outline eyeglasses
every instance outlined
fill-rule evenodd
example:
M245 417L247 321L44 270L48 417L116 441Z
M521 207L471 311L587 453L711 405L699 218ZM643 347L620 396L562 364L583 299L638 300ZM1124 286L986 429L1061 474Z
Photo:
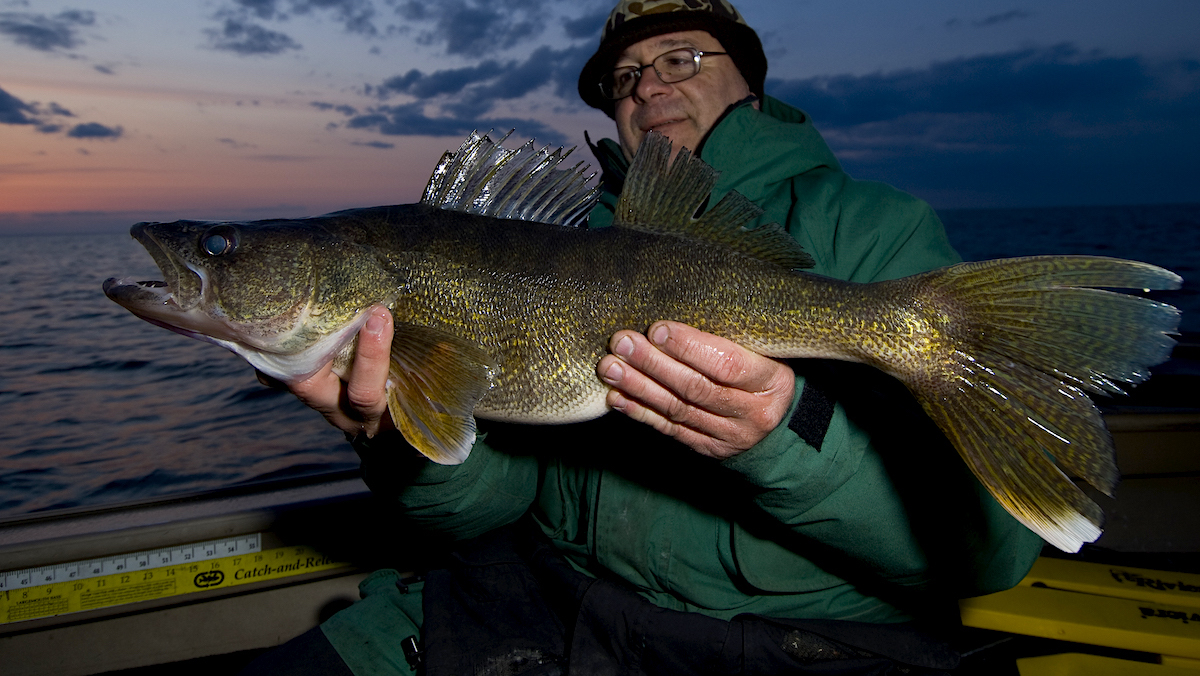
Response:
M701 57L708 56L727 55L727 52L701 51L691 48L679 48L665 53L655 58L651 64L638 67L630 66L616 69L602 76L599 85L602 95L609 99L619 100L632 95L646 68L653 68L661 81L668 84L684 81L693 77L699 73L701 66Z

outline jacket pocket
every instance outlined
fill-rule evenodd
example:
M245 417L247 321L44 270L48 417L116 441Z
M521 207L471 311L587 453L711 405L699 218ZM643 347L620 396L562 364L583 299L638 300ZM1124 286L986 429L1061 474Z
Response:
M745 530L740 524L734 523L733 528L733 554L738 573L744 581L757 590L772 593L803 593L820 591L846 584L845 580L824 570L802 555L775 541L758 537Z

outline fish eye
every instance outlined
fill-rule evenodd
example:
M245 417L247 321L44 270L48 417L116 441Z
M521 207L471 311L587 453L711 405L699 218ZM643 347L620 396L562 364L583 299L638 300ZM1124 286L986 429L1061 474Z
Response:
M214 257L232 253L237 247L236 231L230 226L216 226L205 233L200 239L200 248L203 253Z

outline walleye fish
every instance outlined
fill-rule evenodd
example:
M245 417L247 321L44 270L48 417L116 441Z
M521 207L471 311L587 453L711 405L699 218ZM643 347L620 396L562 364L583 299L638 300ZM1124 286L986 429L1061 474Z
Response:
M307 378L332 359L339 375L347 374L368 306L383 302L396 318L388 392L389 412L406 439L435 463L454 464L465 460L475 438L475 417L531 424L571 423L604 415L607 389L594 370L617 329L645 329L656 320L673 319L725 337L768 357L836 359L871 364L903 382L992 495L1022 523L1062 550L1075 551L1100 536L1103 512L1068 478L1067 471L1111 496L1118 478L1111 438L1087 393L1116 393L1149 377L1148 367L1168 359L1180 313L1169 305L1104 289L1174 289L1183 281L1172 272L1144 263L1098 257L1052 256L965 263L893 281L859 284L804 273L811 260L779 225L745 228L762 211L734 192L695 219L716 181L716 172L683 149L671 163L669 139L650 133L631 166L611 229L578 228L597 196L580 168L560 169L566 154L526 145L514 151L474 133L457 152L445 154L418 204L348 210L309 219L225 222L138 223L131 230L158 264L166 281L106 280L104 293L146 321L229 348L275 379L291 383Z

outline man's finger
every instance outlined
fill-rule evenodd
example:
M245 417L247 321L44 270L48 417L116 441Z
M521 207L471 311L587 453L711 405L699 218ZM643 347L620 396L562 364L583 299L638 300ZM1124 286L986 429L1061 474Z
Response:
M610 345L611 352L636 371L620 384L600 372L607 382L673 420L683 422L691 415L682 406L698 407L708 412L727 417L755 416L762 408L761 396L790 388L793 381L790 371L778 362L749 351L726 340L678 323L659 323L650 328L651 338L632 331L622 331L613 335ZM662 346L651 344L655 339L661 341Z
M368 310L370 315L359 333L356 357L347 376L349 382L343 382L332 370L332 364L326 364L316 373L304 381L292 384L289 389L305 404L321 413L334 426L351 435L363 433L373 436L381 430L392 428L391 420L387 413L386 388L390 359L390 346L393 332L390 312L381 305Z
M637 421L648 425L663 434L671 437L706 456L722 459L734 454L743 448L753 445L757 440L751 440L734 424L733 420L702 412L698 413L707 419L707 423L699 424L699 430L665 418L661 414L633 399L628 398L619 390L612 390L607 397L607 402L610 406ZM706 427L715 431L703 431Z
M794 396L794 375L787 365L744 349L724 339L678 323L664 322L653 325L648 336L631 331L619 331L610 339L611 352L596 365L599 376L614 389L607 396L608 405L679 440L703 454L720 458L739 453L758 443L779 424Z
M307 379L292 384L287 388L306 405L324 414L336 410L341 394L341 381L332 371L332 364L328 363Z
M748 392L764 391L776 385L775 379L777 371L772 365L773 361L724 338L707 333L689 325L668 321L661 321L652 325L645 335L658 350L687 365L713 382Z
M348 408L347 413L361 421L361 431L369 436L373 436L390 423L390 418L387 414L386 384L389 372L391 354L390 350L393 333L392 316L385 307L375 306L359 334L357 352L348 377L345 392L345 404L340 408Z
M359 334L357 352L347 380L347 398L351 407L367 418L378 419L386 407L386 382L388 378L391 354L390 350L393 331L391 313L381 305L370 309L371 314Z
M709 428L712 416L731 417L739 414L743 399L731 397L729 388L714 384L704 376L647 345L646 349L649 354L640 357L630 356L628 361L613 355L605 356L598 365L598 371L603 381L633 400L650 409L669 421L691 427ZM638 342L636 337L621 337L614 349L625 350L622 339Z

